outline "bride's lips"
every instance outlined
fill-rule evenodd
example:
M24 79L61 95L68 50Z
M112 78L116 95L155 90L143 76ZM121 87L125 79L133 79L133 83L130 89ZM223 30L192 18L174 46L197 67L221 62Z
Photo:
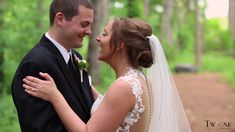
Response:
M98 43L98 51L100 52L102 49L99 42Z
M98 50L100 53L102 50L102 49L99 45Z

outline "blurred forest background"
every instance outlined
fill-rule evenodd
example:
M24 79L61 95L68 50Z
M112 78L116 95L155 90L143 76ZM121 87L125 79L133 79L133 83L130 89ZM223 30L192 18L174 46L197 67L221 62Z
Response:
M90 63L89 71L92 76L94 85L103 93L110 84L115 78L114 74L109 66L101 62L97 61L98 50L98 46L95 39L98 34L102 32L104 26L107 20L117 17L137 17L146 21L152 26L154 34L159 37L163 45L168 61L173 72L176 65L181 64L189 64L197 68L199 73L208 72L216 72L221 74L225 82L234 87L235 85L235 28L235 0L208 0L92 0L95 10L95 15L93 27L93 34L84 40L84 46L78 50ZM0 0L0 132L15 132L20 131L16 111L11 98L11 82L14 74L21 60L24 56L39 40L44 33L48 30L49 26L48 11L51 0L35 0L31 1L25 0ZM214 17L210 15L223 12L225 7L230 7L225 10L228 14L222 17ZM216 6L209 11L210 3L214 3L221 1L223 2Z

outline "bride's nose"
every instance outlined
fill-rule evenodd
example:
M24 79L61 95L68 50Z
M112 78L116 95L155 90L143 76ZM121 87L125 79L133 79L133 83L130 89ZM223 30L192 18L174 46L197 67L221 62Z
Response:
M101 36L100 34L96 39L99 43L100 42Z

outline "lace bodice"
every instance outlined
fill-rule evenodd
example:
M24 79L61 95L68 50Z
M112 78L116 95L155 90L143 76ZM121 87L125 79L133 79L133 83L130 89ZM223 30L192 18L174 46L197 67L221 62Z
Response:
M145 108L142 101L142 95L143 91L141 87L140 80L139 82L139 77L145 78L142 72L141 71L130 68L128 68L128 72L123 76L120 77L116 80L122 80L126 82L131 86L133 95L135 96L136 100L135 106L134 107L127 115L124 119L123 122L116 131L117 132L129 132L130 127L139 120L140 116L140 113L144 112ZM96 100L93 105L91 110L91 114L93 114L95 112L102 101L103 100L103 96L101 94Z

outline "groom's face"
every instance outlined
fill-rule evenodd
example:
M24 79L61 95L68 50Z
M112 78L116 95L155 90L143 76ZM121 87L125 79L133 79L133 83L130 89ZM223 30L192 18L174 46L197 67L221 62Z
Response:
M62 32L64 40L63 41L64 45L67 49L74 48L78 48L82 47L82 43L83 39L86 35L90 35L92 32L91 33L91 28L93 21L93 10L85 7L83 6L79 6L79 14L73 17L70 21L64 20L64 23L62 27Z

